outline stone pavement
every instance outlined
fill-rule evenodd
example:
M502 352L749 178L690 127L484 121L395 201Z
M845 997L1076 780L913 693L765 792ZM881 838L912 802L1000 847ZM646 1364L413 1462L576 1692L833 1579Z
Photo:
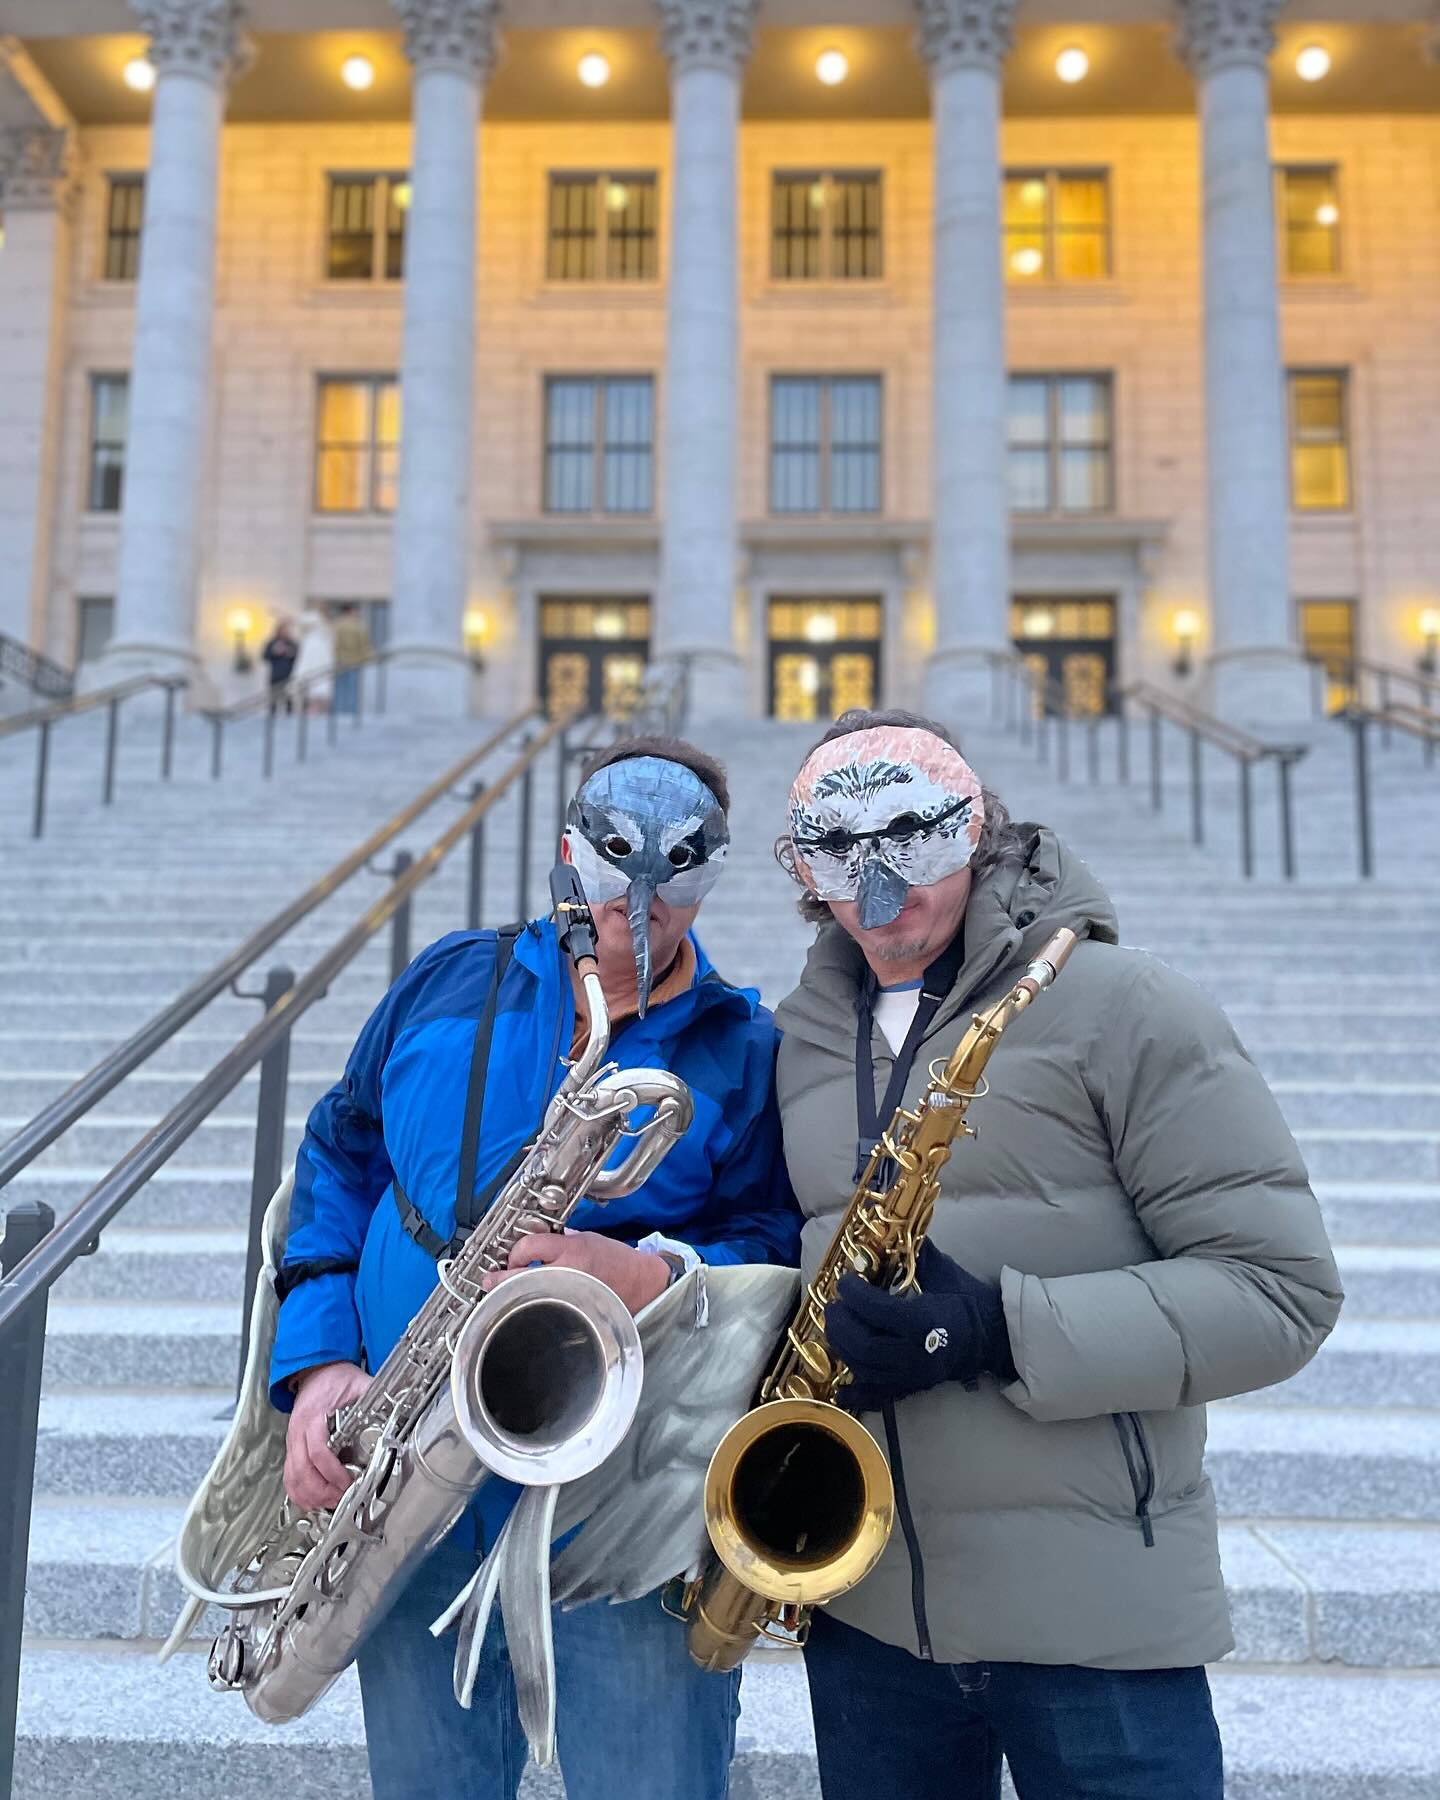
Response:
M1303 883L1239 882L1219 811L1209 854L1190 849L1182 804L1156 823L1135 792L1075 776L1063 787L1006 733L967 733L967 752L1017 813L1057 825L1115 893L1125 934L1194 975L1227 1006L1297 1131L1338 1248L1350 1300L1338 1330L1312 1366L1284 1388L1213 1408L1209 1465L1220 1497L1238 1651L1213 1677L1237 1800L1435 1800L1440 1784L1440 960L1433 929L1440 890L1440 783L1397 750L1380 772L1381 881L1360 889L1342 853L1325 862L1327 803L1340 849L1347 763L1333 732L1315 750L1302 799ZM29 1800L178 1792L192 1799L366 1794L357 1701L347 1683L298 1725L274 1733L205 1688L198 1655L158 1669L149 1655L179 1602L164 1546L216 1441L236 1362L254 1080L232 1097L62 1283L52 1305L30 1575L18 1794ZM76 763L73 798L42 846L26 842L12 763L0 758L0 1139L458 755L477 729L386 721L271 785L206 779L203 738L189 734L175 784L161 789L137 750L119 805L103 813ZM789 776L813 735L807 728L742 724L715 737L737 790L733 863L702 925L720 968L779 999L798 971L808 936L770 852ZM255 1005L226 997L7 1192L71 1205L255 1017ZM815 1795L802 1670L770 1656L747 1671L735 1792L745 1800ZM387 952L371 948L296 1031L291 1089L292 1140L384 985ZM351 921L376 887L362 875L283 947L301 969ZM513 816L506 801L489 834L488 916L512 916L517 892ZM416 945L460 922L464 869L454 861L418 904ZM554 771L537 777L536 905L553 827ZM404 841L417 851L455 814L447 801ZM556 1778L531 1775L526 1795L560 1795Z

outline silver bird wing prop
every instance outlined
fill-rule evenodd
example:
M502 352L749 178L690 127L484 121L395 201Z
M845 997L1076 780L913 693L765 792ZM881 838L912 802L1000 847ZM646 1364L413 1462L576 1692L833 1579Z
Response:
M501 1608L522 1723L537 1764L548 1767L555 1750L555 1673L550 1603L572 1606L600 1600L628 1601L652 1594L674 1576L698 1569L709 1546L703 1516L703 1488L710 1459L723 1434L749 1407L797 1301L798 1275L792 1270L763 1265L697 1269L665 1292L637 1318L646 1370L639 1409L624 1442L595 1471L563 1486L526 1488L492 1551L470 1584L432 1628L437 1635L458 1621L460 1634L455 1673L456 1698L468 1707L475 1675L473 1650L497 1598ZM583 1530L551 1561L550 1545L583 1523Z
M175 1568L190 1596L159 1655L164 1662L186 1641L209 1605L237 1604L223 1584L247 1568L271 1532L284 1498L283 1469L288 1421L269 1401L269 1372L279 1309L274 1282L286 1241L294 1175L288 1175L268 1206L263 1225L263 1261L252 1305L245 1372L235 1413L223 1442L189 1506L175 1545ZM253 1603L255 1596L247 1593L245 1603Z

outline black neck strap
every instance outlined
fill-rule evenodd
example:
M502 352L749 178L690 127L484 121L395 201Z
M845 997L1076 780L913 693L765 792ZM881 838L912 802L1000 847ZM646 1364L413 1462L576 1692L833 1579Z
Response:
M858 1180L885 1128L902 1102L909 1076L922 1042L941 1003L955 985L964 956L963 924L948 947L925 969L919 1002L903 1043L897 1053L883 1101L876 1105L872 1042L875 1006L880 990L874 972L867 967L858 995L855 1059L858 1132L856 1174Z

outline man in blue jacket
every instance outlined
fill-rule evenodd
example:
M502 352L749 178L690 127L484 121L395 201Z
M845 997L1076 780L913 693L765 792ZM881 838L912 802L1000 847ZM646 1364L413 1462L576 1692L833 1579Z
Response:
M306 1508L335 1505L351 1478L327 1447L327 1416L356 1397L435 1286L437 1258L476 1224L515 1168L583 1033L568 961L548 920L518 930L453 933L420 953L365 1025L340 1082L315 1106L299 1153L271 1378L273 1403L291 1409L285 1475L290 1497ZM688 1083L695 1107L692 1127L635 1193L604 1206L582 1200L563 1237L521 1240L513 1266L541 1258L597 1275L637 1313L691 1266L798 1260L799 1213L783 1172L773 1088L776 1030L755 991L731 986L712 967L689 928L726 854L729 798L722 766L683 740L638 737L613 746L590 770L572 805L562 854L576 865L595 914L599 972L612 1018L611 1058L623 1067L664 1067ZM683 1629L652 1597L623 1605L590 1605L554 1616L560 1758L570 1800L724 1800L734 1741L739 1675L702 1674L687 1657ZM375 1800L515 1800L526 1753L500 1620L492 1616L471 1712L453 1700L451 1647L428 1629L467 1580L513 1505L515 1489L491 1481L453 1536L430 1557L358 1658Z

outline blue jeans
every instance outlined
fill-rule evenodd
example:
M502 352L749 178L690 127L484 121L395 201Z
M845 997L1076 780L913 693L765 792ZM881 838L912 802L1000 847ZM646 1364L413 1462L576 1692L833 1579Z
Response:
M739 1708L739 1675L703 1674L687 1656L684 1627L662 1610L658 1596L620 1605L594 1604L554 1615L558 1753L569 1800L726 1800ZM527 1756L498 1608L492 1616L470 1711L461 1710L453 1696L454 1633L434 1639L428 1629L474 1571L475 1555L447 1541L424 1566L358 1657L374 1800L514 1800Z
M1124 1671L1014 1663L944 1664L926 1662L820 1613L814 1619L806 1654L824 1800L875 1800L882 1795L904 1795L906 1800L999 1800L1004 1757L1021 1800L1223 1800L1221 1747L1204 1668Z
M338 714L354 714L357 710L359 690L360 671L353 668L339 671L335 675L333 681L332 708Z

